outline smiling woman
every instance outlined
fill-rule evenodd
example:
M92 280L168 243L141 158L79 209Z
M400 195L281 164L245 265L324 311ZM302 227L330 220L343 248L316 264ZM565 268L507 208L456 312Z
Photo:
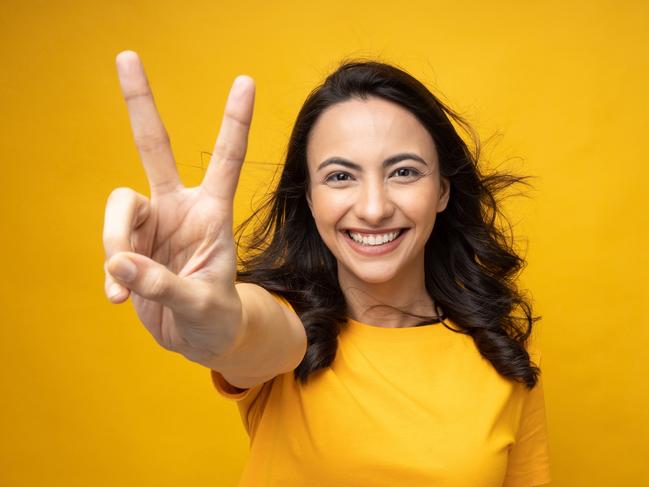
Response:
M261 218L245 248L237 281L258 284L299 317L308 337L307 349L297 368L244 390L233 388L219 373L212 371L213 383L223 395L237 400L247 429L254 441L241 485L257 485L268 479L287 485L302 485L317 478L325 485L532 486L550 482L549 460L539 353L531 340L534 321L530 304L517 289L516 277L524 263L496 221L498 192L527 178L505 173L481 174L478 149L472 153L451 122L473 133L465 121L437 99L425 86L400 68L372 61L351 61L344 63L310 94L298 115L288 146L285 165L278 186L263 206L238 228L240 235Z
M137 54L127 51L117 56L118 71L136 142L151 185L151 200L126 188L117 188L108 199L104 231L107 297L117 304L132 296L138 316L160 345L207 367L217 392L238 404L245 429L251 437L251 452L239 486L388 486L403 485L529 487L550 481L548 446L539 351L532 341L532 309L518 290L515 278L524 263L496 223L497 191L526 178L501 173L481 174L478 154L471 152L452 124L467 125L414 77L391 65L371 61L345 62L309 95L296 120L279 184L267 201L238 229L239 239L251 223L259 221L245 243L238 270L232 223L232 202L244 157L254 98L254 83L243 75L233 84L206 178L198 188L184 188L178 177L168 139Z

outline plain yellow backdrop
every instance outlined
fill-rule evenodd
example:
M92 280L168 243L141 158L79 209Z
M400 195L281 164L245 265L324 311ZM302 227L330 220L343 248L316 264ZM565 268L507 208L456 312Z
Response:
M521 278L539 315L553 479L552 486L649 486L646 456L649 425L646 351L649 344L649 221L646 119L649 81L649 7L642 1L349 2L172 1L60 2L3 0L0 12L0 84L2 183L0 391L0 486L144 486L235 485L246 459L248 444L235 404L216 395L207 369L160 348L138 321L130 303L111 305L103 295L103 209L110 190L125 185L148 195L146 179L134 145L115 70L116 53L135 49L143 60L185 184L199 183L212 150L229 86L237 74L248 74L257 81L257 97L248 153L236 199L235 221L240 221L269 184L282 157L293 121L306 95L343 58L366 56L401 65L468 118L484 139L493 136L485 152L491 162L535 177L530 197L512 200L507 207L529 263Z

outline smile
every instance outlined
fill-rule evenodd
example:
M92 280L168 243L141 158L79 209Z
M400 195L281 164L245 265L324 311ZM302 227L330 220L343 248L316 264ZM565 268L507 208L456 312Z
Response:
M354 240L354 241L363 245L376 246L385 244L394 240L401 234L403 230L396 231L382 234L366 234L355 232L347 231L348 236Z
M386 254L392 251L398 247L403 239L404 234L408 232L408 227L383 233L364 233L348 230L341 231L345 236L345 240L353 250L359 254L366 256L376 256Z

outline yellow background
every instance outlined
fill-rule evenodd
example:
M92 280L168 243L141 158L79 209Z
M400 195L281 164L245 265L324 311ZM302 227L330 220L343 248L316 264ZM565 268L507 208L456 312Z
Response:
M497 133L485 151L491 161L536 177L534 191L508 206L530 263L522 275L539 314L554 486L648 485L649 390L646 351L649 344L649 226L647 142L649 8L645 2L599 1L312 2L125 1L107 2L3 0L0 12L0 84L2 183L0 394L0 486L138 486L235 485L247 455L247 440L235 405L215 395L207 369L158 347L135 316L131 304L112 305L104 298L101 235L105 201L112 188L125 185L148 195L148 187L132 138L115 71L115 54L134 49L142 58L186 185L198 184L217 133L227 91L236 74L250 74L257 82L257 97L249 150L236 201L237 222L270 182L275 166L257 162L280 162L295 115L308 92L344 57L368 56L402 65L469 118L484 139Z

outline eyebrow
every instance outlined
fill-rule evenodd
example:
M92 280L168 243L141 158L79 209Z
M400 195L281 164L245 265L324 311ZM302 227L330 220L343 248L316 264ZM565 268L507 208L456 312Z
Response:
M341 157L334 156L329 158L324 161L317 167L317 172L327 166L334 164L338 164L354 170L361 171L362 167L355 163ZM392 156L384 160L382 166L385 168L404 160L414 160L423 163L424 165L428 165L424 159L413 153L401 153Z

